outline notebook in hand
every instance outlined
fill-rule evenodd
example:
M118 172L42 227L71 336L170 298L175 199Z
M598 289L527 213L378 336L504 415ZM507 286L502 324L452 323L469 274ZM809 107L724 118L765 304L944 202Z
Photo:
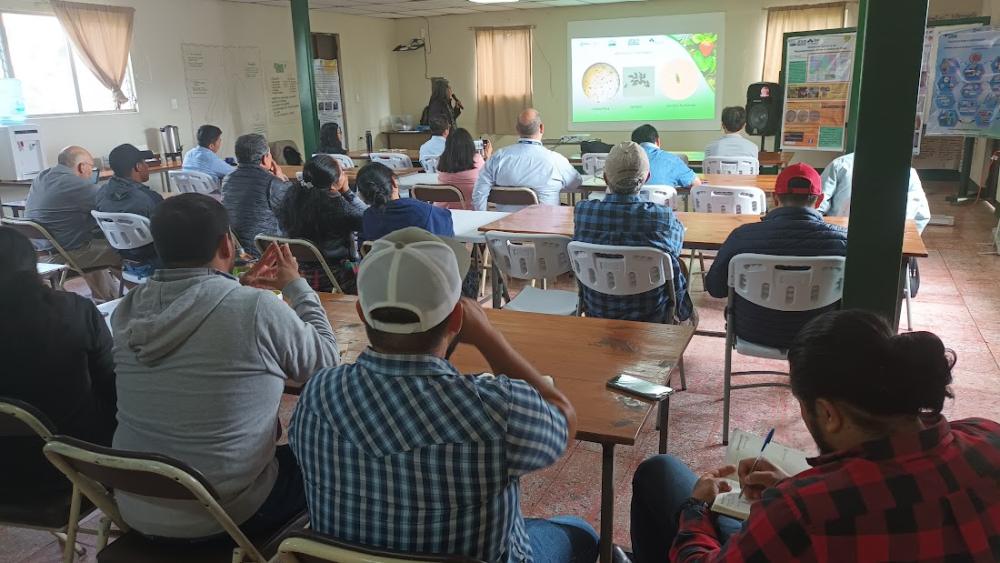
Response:
M763 458L770 462L789 475L794 475L803 471L810 467L806 461L806 453L789 448L772 441L764 451ZM741 490L740 485L733 474L734 479L727 479L733 489L729 492L722 493L717 496L711 508L712 511L741 520L747 519L750 512L751 502L741 496ZM742 459L755 459L760 452L765 439L737 429L732 435L726 453L726 464L737 466Z

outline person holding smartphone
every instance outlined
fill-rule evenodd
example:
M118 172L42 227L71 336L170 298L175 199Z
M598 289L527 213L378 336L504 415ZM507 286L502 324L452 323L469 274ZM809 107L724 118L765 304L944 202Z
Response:
M443 204L452 209L472 209L472 193L480 172L486 161L492 154L492 146L487 139L482 139L483 155L480 154L470 133L465 128L458 128L451 133L446 140L444 150L438 162L438 183L452 185L460 190L464 197L464 204L452 203Z

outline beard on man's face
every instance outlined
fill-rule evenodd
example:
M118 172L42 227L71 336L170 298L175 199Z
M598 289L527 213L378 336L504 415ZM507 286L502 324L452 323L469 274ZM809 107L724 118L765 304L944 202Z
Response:
M819 427L814 409L810 408L805 408L802 413L803 419L808 430L815 443L820 454L822 455L831 453L835 451L826 439Z

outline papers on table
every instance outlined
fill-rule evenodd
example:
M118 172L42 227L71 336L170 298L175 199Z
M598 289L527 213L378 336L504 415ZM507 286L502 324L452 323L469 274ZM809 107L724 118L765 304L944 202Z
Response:
M765 449L763 458L779 468L788 475L794 475L811 468L807 462L805 453L779 444L772 440ZM726 453L726 464L737 466L742 459L755 459L760 452L764 442L764 438L736 429L731 436ZM717 495L711 509L715 512L739 519L747 519L752 503L741 497L741 490L739 482L733 479L727 479L733 491Z

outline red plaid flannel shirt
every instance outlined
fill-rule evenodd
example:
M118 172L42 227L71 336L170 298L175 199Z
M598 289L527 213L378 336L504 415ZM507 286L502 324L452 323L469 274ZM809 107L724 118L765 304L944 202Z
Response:
M1000 424L982 419L968 419L949 423L942 415L926 418L927 429L866 443L855 449L810 459L813 468L785 480L755 503L744 529L720 545L711 512L695 505L681 511L679 532L671 549L670 559L677 562L824 561L1000 561Z

